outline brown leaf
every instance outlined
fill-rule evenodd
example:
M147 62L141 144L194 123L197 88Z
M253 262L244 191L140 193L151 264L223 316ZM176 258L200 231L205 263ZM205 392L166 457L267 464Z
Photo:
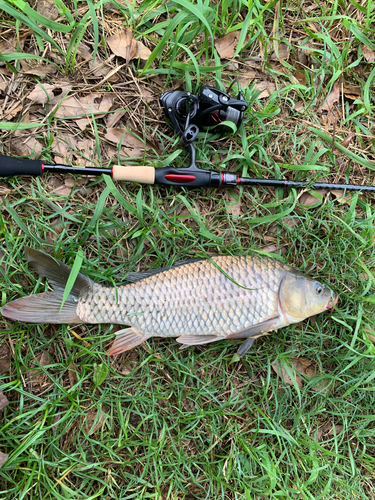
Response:
M103 425L106 422L108 415L103 411L102 404L101 407L97 409L95 408L90 409L87 414L83 424L83 428L85 432L89 436L96 433L97 431L101 429Z
M362 52L365 58L368 63L372 63L375 62L375 54L373 50L367 46L363 44L362 47Z
M61 101L62 98L69 92L71 88L70 84L63 82L64 83L50 84L43 84L38 83L30 94L27 95L27 98L33 101L41 104L45 104L48 102L54 104Z
M4 372L8 372L10 368L10 366L11 350L4 340L0 346L0 373Z
M286 244L284 245L279 246L275 244L268 244L270 245L263 246L260 248L263 252L279 254L279 255L283 255L287 252L287 248L288 248Z
M354 100L361 98L361 87L356 85L344 84L343 90L345 97Z
M347 137L347 138L340 142L341 145L347 148L350 142L355 135L354 133L350 133ZM332 151L332 153L336 155L340 154L340 150L339 150L336 148L335 147Z
M279 60L279 61L283 60L287 60L289 59L290 51L290 47L286 44L282 42L280 42L278 48L278 57L274 51L271 56L271 60Z
M0 466L1 468L3 464L4 465L8 458L8 455L1 452L0 453Z
M35 66L25 71L23 71L23 74L29 74L38 76L44 78L48 75L56 73L58 68L54 65L52 64L49 64L45 65L41 65Z
M226 205L229 214L235 216L240 216L241 214L241 207L242 203L240 198L237 200L233 197L231 193L227 192L226 193L226 197L229 202L231 202Z
M5 54L15 52L17 52L16 47L16 39L14 38L10 38L7 40L2 40L0 43L0 53ZM5 66L5 61L0 61L0 66Z
M133 59L140 59L144 61L147 61L151 54L151 50L145 46L142 42L138 41L137 42L137 50L135 56L134 55Z
M110 48L114 54L125 59L127 65L129 61L135 57L138 51L138 45L136 41L133 37L132 31L130 28L126 28L124 33L119 33L115 35L111 36L107 38L107 42Z
M0 410L4 410L2 409L7 406L9 403L8 399L4 395L0 389Z
M78 381L77 373L78 371L77 367L72 361L68 366L68 372L70 387L72 388Z
M51 20L55 20L59 17L59 13L55 3L51 0L38 0L37 3L37 9L36 9L38 13Z
M295 372L299 372L304 374L310 378L315 375L315 371L312 367L313 362L305 358L302 357L298 358L290 358L288 362L292 365L289 370L294 373L296 382L299 387L302 387L303 383L302 377ZM294 382L285 368L281 363L272 363L272 368L277 375L286 383L290 385L294 385Z
M340 84L336 82L333 87L332 91L331 92L328 96L321 108L322 111L327 111L332 109L334 103L338 102L340 97L341 88L341 84Z
M124 149L126 153L129 157L135 157L142 156L144 149L144 145L142 141L136 137L129 131L123 128L108 128L105 137L108 141L118 144L121 143L121 145Z
M299 203L305 207L308 207L315 206L318 204L322 203L323 200L315 196L308 193L309 192L305 192L300 195L298 199ZM319 191L315 191L323 197L327 192L327 190L317 190Z
M335 196L338 202L341 203L350 203L352 198L352 195L349 193L344 196L344 190L330 190L330 193Z
M258 73L256 70L254 70L250 69L245 72L241 73L238 77L238 80L242 88L244 89L257 77Z
M316 442L321 442L332 437L336 434L337 436L343 429L343 425L337 425L330 423L332 422L327 422L327 423L320 426L316 434L315 438Z
M255 88L257 90L261 90L261 92L259 96L258 95L258 99L262 99L263 98L268 97L276 90L276 86L274 83L266 81L262 81L264 82L260 82L256 83Z
M95 93L79 98L73 96L66 98L56 112L55 117L60 118L72 117L80 115L86 115L91 116L91 113L106 112L112 107L112 98L108 96ZM104 115L95 115L99 118Z
M227 33L224 37L220 39L215 43L215 47L219 55L223 59L229 59L235 56L235 52L237 47L240 34L240 31L234 31Z
M38 368L34 368L27 371L27 377L29 382L33 388L40 390L44 385L47 379L47 377L42 370ZM37 361L34 365L40 364L42 366L47 366L50 362L50 358L49 354L44 351L36 357Z

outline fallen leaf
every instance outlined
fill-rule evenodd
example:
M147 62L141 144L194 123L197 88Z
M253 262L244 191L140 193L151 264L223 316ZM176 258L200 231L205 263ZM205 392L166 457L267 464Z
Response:
M61 118L74 117L80 115L88 115L89 118L92 113L104 113L112 107L112 98L108 96L97 93L93 93L83 97L79 98L72 96L65 99L55 113L55 118ZM97 119L105 115L96 115Z
M134 55L133 59L140 59L144 61L147 61L151 54L151 50L145 46L142 42L138 41L137 42L137 50L135 56Z
M250 69L245 72L241 73L238 77L238 80L242 88L244 89L258 76L258 72Z
M34 368L27 371L27 378L32 387L35 388L41 389L44 385L47 379L47 375L40 368ZM37 356L37 363L35 363L34 366L38 363L42 366L47 366L50 362L50 358L49 354L43 351L42 353Z
M341 84L337 83L335 83L331 92L328 96L321 108L322 111L327 111L332 109L334 103L338 102L340 97L341 88Z
M347 138L340 142L341 145L347 148L350 142L355 135L354 133L350 133L347 137ZM336 155L340 154L340 151L336 148L335 147L332 151L333 154Z
M11 352L9 346L3 340L3 342L0 346L0 373L4 372L8 372L10 368L10 364Z
M3 54L17 52L16 47L16 40L15 38L11 38L8 40L4 40L0 42L0 53ZM0 61L0 66L5 66L7 62L3 61Z
M59 13L55 3L53 0L38 0L36 4L37 4L37 8L36 9L38 13L51 20L55 20L59 17Z
M49 243L53 244L58 236L61 234L64 228L68 230L71 224L65 223L60 219L62 218L57 218L50 222L49 223L50 230L47 233L46 238Z
M360 98L361 98L361 87L356 85L344 84L343 90L345 97L352 100L356 100Z
M137 157L142 156L145 148L143 142L126 129L122 128L108 128L105 137L108 141L121 145L124 149L126 154L130 157Z
M290 51L290 47L286 44L282 42L280 42L278 48L278 57L274 51L271 56L271 60L279 60L277 61L287 60L289 59Z
M48 64L46 65L41 65L35 66L22 72L24 73L22 74L29 74L38 76L43 78L47 76L48 75L56 73L58 68L54 65L52 64Z
M313 362L306 358L300 357L298 358L290 358L289 363L293 366L289 367L291 372L295 375L295 380L298 386L302 388L303 382L302 377L296 372L300 372L310 378L315 375L315 371L312 366ZM290 385L294 385L294 382L285 368L280 362L271 365L275 373L286 383Z
M110 48L115 55L124 58L128 65L129 61L135 57L138 51L138 45L136 41L133 37L132 29L126 28L124 33L119 33L115 35L111 36L107 38L107 42Z
M48 102L54 104L61 101L61 99L71 90L71 85L65 82L61 83L53 84L43 84L39 83L36 85L31 93L27 95L27 98L37 103L41 104L45 104Z
M77 374L78 370L76 365L72 362L68 365L68 369L69 383L71 388L78 382L78 378Z
M341 203L350 203L352 199L352 195L349 193L344 196L344 190L330 190L330 193L335 196L338 202Z
M279 246L275 244L271 244L269 245L263 246L260 248L263 252L279 254L279 255L283 255L287 252L287 248L288 248L286 244L284 245Z
M0 453L0 466L1 468L3 464L4 465L8 458L8 455L1 452Z
M240 31L234 31L227 33L224 37L220 39L215 43L215 47L219 55L223 59L231 59L235 54L240 34Z
M95 433L102 428L108 417L106 413L102 410L102 404L98 409L94 408L90 409L87 414L83 424L83 428L86 434L89 436Z
M9 403L8 399L4 395L0 389L0 410L3 410Z
M362 47L362 52L365 58L368 63L372 63L375 62L375 54L373 50L367 46L363 44Z
M309 207L318 205L323 202L323 197L327 192L327 190L319 190L315 192L322 196L322 198L317 197L307 192L302 193L299 197L298 199L299 203L305 207Z
M241 202L241 198L235 199L232 194L228 192L226 192L226 199L230 202L225 206L227 206L227 210L230 215L235 216L240 216L241 214L241 208L242 204Z
M254 88L257 90L261 90L261 92L259 96L258 95L258 99L262 99L263 98L268 97L276 90L276 86L274 83L266 81L262 81L264 82L257 82Z
M343 429L343 425L337 425L330 423L332 422L327 422L329 423L324 424L319 427L315 437L315 441L317 442L321 442L339 434Z
M149 103L155 100L156 98L155 94L146 88L140 87L142 99L148 103Z
M307 84L306 76L304 72L296 71L295 71L294 75L297 80L300 84L305 85Z
M13 118L23 109L23 105L18 103L19 102L13 102L11 106L5 110L4 109L3 117L6 121L10 121Z

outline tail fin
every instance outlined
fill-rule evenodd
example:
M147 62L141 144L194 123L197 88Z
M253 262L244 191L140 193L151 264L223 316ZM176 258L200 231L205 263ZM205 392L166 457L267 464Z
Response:
M79 273L72 289L62 309L61 308L64 290L71 270L70 267L56 259L45 253L28 247L25 249L28 260L40 276L48 278L53 287L54 291L21 298L6 304L1 311L2 315L8 318L21 321L36 323L66 324L80 322L80 319L76 313L78 299L81 293L91 287L91 281L84 274Z

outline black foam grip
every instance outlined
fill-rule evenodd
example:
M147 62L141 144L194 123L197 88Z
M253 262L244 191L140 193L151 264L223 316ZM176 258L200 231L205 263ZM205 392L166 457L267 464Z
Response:
M19 159L17 158L0 155L0 177L7 177L17 175L25 175L38 176L43 174L42 167L43 162L39 160Z

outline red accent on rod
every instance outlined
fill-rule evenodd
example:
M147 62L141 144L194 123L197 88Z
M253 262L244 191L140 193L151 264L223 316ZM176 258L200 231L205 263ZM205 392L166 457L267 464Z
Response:
M41 166L42 171L42 175L44 172L44 166L43 162Z
M166 176L165 174L165 179L171 182L182 183L189 183L197 179L196 178L196 177L192 175L185 175L171 174L167 174Z
M221 171L221 182L219 187L221 187L223 183L224 179L224 175Z
M113 178L113 166L111 169L111 178Z

